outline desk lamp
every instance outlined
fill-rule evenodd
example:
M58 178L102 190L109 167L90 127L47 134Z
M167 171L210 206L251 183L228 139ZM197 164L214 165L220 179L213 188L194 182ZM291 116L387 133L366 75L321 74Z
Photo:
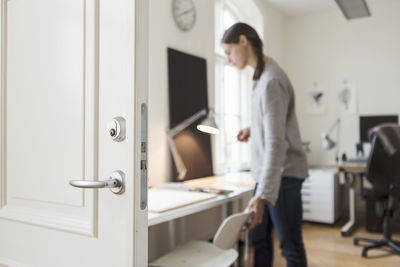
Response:
M336 164L339 160L339 155L338 157L339 149L340 129L340 118L338 118L333 124L331 127L328 132L323 132L322 135L322 146L324 150L329 150L335 147L335 158ZM328 135L336 128L337 128L336 141L332 140L332 138Z
M197 125L197 129L204 132L211 134L216 134L220 132L215 122L213 109L209 109L208 114L206 110L207 109L203 109L188 118L171 129L167 131L168 142L177 171L178 175L178 179L180 180L184 178L187 172L187 170L181 157L177 150L176 146L173 139L174 137L203 116L207 115L207 117Z
M213 109L209 109L208 115L207 116L201 123L197 125L197 129L203 132L211 134L218 134L219 132L218 126L216 125L215 118L215 113Z

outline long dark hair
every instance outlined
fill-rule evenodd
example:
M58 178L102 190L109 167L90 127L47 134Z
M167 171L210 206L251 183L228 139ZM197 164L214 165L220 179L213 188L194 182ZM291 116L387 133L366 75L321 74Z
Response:
M222 38L221 42L226 44L235 43L235 44L239 43L239 39L240 35L245 35L248 40L252 46L257 57L257 65L253 76L253 80L258 80L263 72L265 64L263 57L263 44L260 38L255 29L247 24L243 23L236 23L226 30Z

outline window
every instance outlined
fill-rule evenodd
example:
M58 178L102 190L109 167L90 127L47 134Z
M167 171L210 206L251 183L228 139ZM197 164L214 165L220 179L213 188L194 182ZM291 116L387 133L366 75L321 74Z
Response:
M245 19L245 16L239 12L244 7L238 7L233 0L220 0L216 2L215 11L215 76L215 107L220 134L216 136L215 143L215 166L216 173L221 173L249 169L250 151L249 143L241 143L237 141L236 137L239 130L250 126L250 117L249 106L252 87L252 77L253 71L249 67L239 72L235 67L228 64L223 50L220 45L220 41L225 30L235 23L240 21L248 23L254 27L252 23ZM244 1L248 3L251 1Z

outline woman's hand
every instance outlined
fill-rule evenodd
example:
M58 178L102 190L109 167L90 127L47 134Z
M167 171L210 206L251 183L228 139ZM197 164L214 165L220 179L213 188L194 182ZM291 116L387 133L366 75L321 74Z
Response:
M241 142L247 142L250 136L250 128L246 128L241 130L240 130L238 134L237 135L237 140Z
M263 219L264 207L264 200L259 197L253 197L249 202L247 207L250 211L254 212L254 216L253 217L250 226L247 228L250 230L254 228L257 224L261 224Z

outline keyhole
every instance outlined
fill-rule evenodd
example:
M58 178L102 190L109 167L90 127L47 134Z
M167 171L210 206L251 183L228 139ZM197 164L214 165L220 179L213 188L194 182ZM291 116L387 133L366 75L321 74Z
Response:
M111 137L115 137L116 133L116 130L114 129L110 129L110 133Z

